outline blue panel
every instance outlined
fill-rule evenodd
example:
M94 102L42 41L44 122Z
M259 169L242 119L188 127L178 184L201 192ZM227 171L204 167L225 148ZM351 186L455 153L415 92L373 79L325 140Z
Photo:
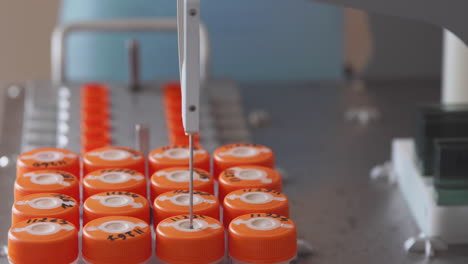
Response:
M343 41L341 9L301 0L202 0L202 18L210 33L212 44L212 69L214 77L235 79L241 81L264 80L299 80L332 79L341 77ZM141 40L142 52L142 76L144 80L165 79L177 79L178 74L177 45L176 34L165 33L156 35L149 33L91 33L80 33L71 37L69 43L69 53L68 76L75 80L107 80L122 81L128 79L127 58L125 47L125 41L132 37ZM144 17L173 17L176 13L176 0L63 0L61 19L62 23L81 20Z

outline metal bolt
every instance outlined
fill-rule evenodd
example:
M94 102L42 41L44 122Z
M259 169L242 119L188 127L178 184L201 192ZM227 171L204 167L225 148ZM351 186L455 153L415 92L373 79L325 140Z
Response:
M194 16L197 15L197 10L195 9L190 9L189 12L190 16Z

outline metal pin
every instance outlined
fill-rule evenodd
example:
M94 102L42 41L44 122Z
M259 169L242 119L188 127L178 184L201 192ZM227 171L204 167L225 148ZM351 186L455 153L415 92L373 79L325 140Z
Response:
M135 127L135 147L140 151L146 156L148 154L150 142L149 127L147 124L136 124Z
M131 91L138 91L140 88L140 76L139 61L140 45L138 41L134 39L132 39L128 41L127 46L128 51L129 73L129 86Z
M194 153L193 138L193 134L189 134L189 153L190 151L189 166L190 175L189 186L189 213L190 229L193 229L193 195L194 189L193 191L193 186L194 178L193 180L194 166L194 156L193 158Z

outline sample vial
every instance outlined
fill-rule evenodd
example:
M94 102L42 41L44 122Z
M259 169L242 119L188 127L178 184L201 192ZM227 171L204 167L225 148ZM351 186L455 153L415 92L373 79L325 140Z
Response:
M17 176L20 176L26 173L39 170L59 170L68 172L78 177L80 174L80 163L78 155L71 151L63 149L55 148L39 148L29 151L25 152L20 155L17 160Z
M151 198L153 201L155 197L163 193L174 190L189 190L190 173L188 167L173 167L160 170L154 173L151 178ZM213 180L210 174L204 170L198 169L194 169L193 180L194 178L194 189L201 191L210 193L214 195L214 185Z
M190 228L189 215L179 215L164 220L159 223L156 229L156 255L160 264L176 264L180 263L201 264L215 264L222 263L224 256L224 228L217 219L201 215L194 215L193 224L193 229Z
M138 218L148 223L150 222L150 211L149 204L146 198L140 195L131 192L111 191L93 195L86 199L83 206L83 220L85 224L92 220L106 216L129 216Z
M220 201L224 200L225 195L233 191L241 189L254 188L263 188L270 189L278 191L282 191L282 181L281 177L279 173L273 169L267 167L252 165L238 165L240 166L232 167L223 171L219 176L218 180L219 186L219 194L218 196Z
M141 152L135 150L130 148L113 146L108 146L106 147L98 148L86 153L83 158L84 170L84 175L94 171L103 169L120 168L135 170L145 175L145 162L144 157Z
M175 190L173 191L167 192L160 195L154 200L153 208L154 212L154 224L155 226L161 221L169 217L189 213L189 200L190 198L188 190ZM194 191L193 201L194 207L193 205L194 214L208 216L219 220L219 203L217 198L210 193L198 191Z
M45 217L43 218L36 218L30 219L13 224L8 233L8 257L11 264L36 264L40 263L47 264L68 264L75 263L78 257L78 235L77 228L72 224L66 220L54 218Z
M27 195L38 193L59 193L73 197L75 200L80 201L79 186L79 180L72 174L68 172L55 170L39 170L25 173L17 176L14 187L14 191L15 201Z
M83 199L87 199L89 196L100 193L110 191L127 191L131 192L136 193L146 198L147 193L146 180L145 176L141 173L137 171L128 169L116 168L110 169L103 169L91 172L84 177L83 182Z
M244 189L231 192L225 197L223 205L223 220L226 228L232 220L238 216L254 212L259 213L273 213L289 217L289 205L288 198L282 193L271 189L254 188L250 189Z
M284 216L266 213L253 213L240 216L234 219L229 226L228 232L229 254L233 264L252 264L256 263L275 264L289 264L294 260L297 254L297 241L296 226L291 220Z
M231 167L242 165L256 165L274 168L274 153L270 148L256 144L239 143L235 144L230 144L222 146L216 149L213 154L214 168L214 177L217 178L221 172Z
M12 208L12 223L14 224L28 219L35 218L45 217L63 219L68 221L75 225L78 230L80 226L79 215L79 203L73 198L64 194L52 193L39 193L25 196L20 199L15 201Z
M155 149L149 154L149 168L151 175L155 172L166 168L184 166L189 166L189 160L190 154L188 145L175 145L173 146L166 146ZM210 171L210 158L209 153L205 150L196 146L194 149L194 167L197 168L202 169L206 171Z
M96 219L86 224L83 229L82 242L82 254L83 258L87 263L96 264L139 264L146 263L150 259L152 254L151 235L151 231L149 225L144 221L137 218L125 216L109 216Z

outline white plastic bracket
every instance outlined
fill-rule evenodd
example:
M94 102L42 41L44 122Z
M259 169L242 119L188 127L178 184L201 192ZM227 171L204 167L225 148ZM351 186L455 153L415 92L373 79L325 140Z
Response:
M199 132L199 108L200 86L200 0L177 0L178 39L179 57L179 65L182 94L182 114L184 129L187 134L195 134Z

